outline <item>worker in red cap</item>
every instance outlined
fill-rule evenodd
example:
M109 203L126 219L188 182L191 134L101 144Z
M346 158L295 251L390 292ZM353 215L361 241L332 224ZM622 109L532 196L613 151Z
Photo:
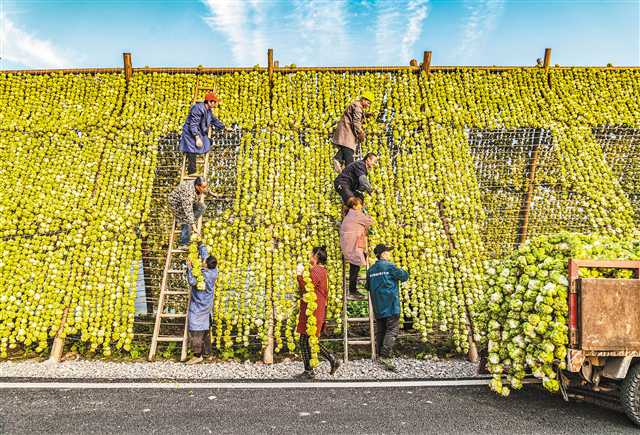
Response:
M211 149L211 141L209 137L209 130L212 125L217 129L225 129L224 124L213 114L212 109L216 107L220 101L219 97L214 93L211 92L206 94L203 102L198 102L191 106L189 113L184 124L180 144L180 151L186 154L188 162L188 173L192 174L196 173L196 158L198 154L205 154Z

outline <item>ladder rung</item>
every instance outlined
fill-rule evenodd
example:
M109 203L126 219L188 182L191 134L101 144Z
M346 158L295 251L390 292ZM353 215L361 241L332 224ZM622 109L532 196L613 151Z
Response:
M168 272L166 273L171 274L181 274L185 273L185 270L175 269L170 269L166 271Z
M184 313L177 314L175 313L162 313L160 316L163 318L185 318L187 315Z
M187 291L165 291L164 294L167 295L187 295L190 293Z
M355 317L353 318L347 318L347 321L350 322L368 322L370 319L367 317Z
M366 296L362 295L359 295L362 297L355 297L351 295L347 295L347 301L350 302L354 302L354 301L358 302L362 302L367 301L367 300Z
M158 336L157 339L158 342L182 342L184 339L184 337L180 336Z
M203 177L203 175L198 174L194 174L192 175L186 175L182 177L182 180L194 180L199 177Z
M354 340L352 341L348 341L348 344L353 345L370 345L372 341L368 340Z
M176 249L172 249L171 252L174 253L187 253L187 250Z

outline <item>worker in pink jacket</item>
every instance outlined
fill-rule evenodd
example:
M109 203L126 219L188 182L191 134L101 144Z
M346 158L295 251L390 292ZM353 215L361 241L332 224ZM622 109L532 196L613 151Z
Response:
M349 263L349 297L352 299L364 299L357 291L357 285L358 275L361 267L366 265L367 236L369 228L373 223L373 219L363 211L363 202L361 198L354 196L348 200L347 204L349 210L343 220L340 229L340 245L344 259Z

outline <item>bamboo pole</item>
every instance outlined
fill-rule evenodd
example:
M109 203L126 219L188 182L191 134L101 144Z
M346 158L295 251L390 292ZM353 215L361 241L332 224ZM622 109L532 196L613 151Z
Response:
M246 73L255 71L262 72L268 71L263 67L197 67L199 68L191 67L145 67L143 68L133 68L133 72L150 73L181 74L217 74L240 73Z
M132 60L131 53L127 52L123 53L123 64L125 79L127 83L129 82L133 74L132 65Z
M201 68L189 67L132 67L132 73L194 74L224 74L258 72L264 72L269 70L263 67L205 67ZM356 67L341 66L337 67L303 67L289 68L285 67L279 68L279 72L291 73L296 72L387 72L418 71L421 67L407 66L360 66ZM87 68L83 69L43 69L21 70L0 70L0 74L29 75L68 74L101 74L122 73L122 68ZM475 71L503 72L517 70L527 70L540 69L536 66L497 66L430 66L430 72L452 72ZM619 72L640 71L640 66L615 66L611 67L601 66L568 66L554 67L548 66L554 70L563 71L581 70L592 71L608 71Z
M540 151L540 146L537 142L534 146L532 157L529 164L527 182L527 191L522 203L519 215L520 215L520 223L519 227L517 245L520 246L527 240L531 202L535 185L535 179Z

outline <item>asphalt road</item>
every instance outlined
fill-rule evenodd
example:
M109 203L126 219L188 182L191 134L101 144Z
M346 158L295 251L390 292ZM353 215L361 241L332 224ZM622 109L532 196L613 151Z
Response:
M484 387L451 387L320 389L204 389L186 390L160 389L70 390L50 389L30 390L0 389L0 433L205 433L324 433L506 433L557 433L592 434L639 433L622 413L585 402L566 403L534 386L527 386L525 391L513 393L508 399L502 399Z

